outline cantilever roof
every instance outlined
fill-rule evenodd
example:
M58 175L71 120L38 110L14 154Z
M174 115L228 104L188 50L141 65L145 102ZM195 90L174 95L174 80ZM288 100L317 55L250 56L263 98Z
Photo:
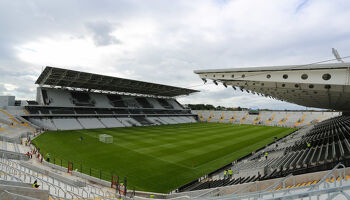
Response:
M267 71L280 71L301 70L307 70L328 69L350 68L350 63L329 63L327 64L316 64L298 65L294 65L276 66L256 67L237 68L217 69L200 70L196 70L193 72L197 74L206 73L215 73L236 72L246 72Z
M96 74L77 71L59 68L51 67L47 66L41 74L35 83L41 85L57 86L88 89L108 91L122 92L131 93L151 95L172 97L182 95L186 95L200 91L195 90L171 86L153 83L134 80L115 77L107 76Z

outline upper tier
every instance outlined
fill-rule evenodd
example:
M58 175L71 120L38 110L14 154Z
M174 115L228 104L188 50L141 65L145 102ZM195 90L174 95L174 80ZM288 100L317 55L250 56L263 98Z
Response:
M104 93L98 93L83 91L77 91L53 88L49 88L37 87L37 101L39 105L43 105L57 107L82 107L111 108L143 108L166 109L172 109L179 110L184 109L181 104L176 101L176 99L166 99L151 97L145 97L124 95Z

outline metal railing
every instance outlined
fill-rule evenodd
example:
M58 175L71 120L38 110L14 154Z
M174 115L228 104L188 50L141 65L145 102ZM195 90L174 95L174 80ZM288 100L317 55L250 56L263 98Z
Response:
M54 190L53 196L63 197L65 198L69 197L74 198L91 198L95 197L104 198L112 198L116 195L108 191L104 191L100 188L87 183L85 187L78 187L73 184L69 184L61 181L51 176L49 176L29 168L25 167L18 163L8 159L4 155L3 158L0 158L0 170L4 175L6 180L9 177L16 180L16 181L33 183L31 181L37 180L41 184L49 189L49 191Z
M295 185L295 176L289 175L273 184L262 191L258 191L244 194L241 194L249 190L256 185L252 184L250 187L244 188L233 193L228 195L216 197L208 197L204 199L226 200L227 199L282 199L292 199L304 197L308 197L315 196L319 197L321 195L328 194L328 197L331 199L340 194L344 196L350 200L350 197L344 190L350 189L350 185L343 185L343 181L346 177L346 173L344 164L339 163L323 177L320 181L313 185L302 186L290 188L286 188L286 180L293 178L293 185ZM340 179L337 182L337 177ZM275 189L280 186L278 190ZM329 180L333 179L333 181Z

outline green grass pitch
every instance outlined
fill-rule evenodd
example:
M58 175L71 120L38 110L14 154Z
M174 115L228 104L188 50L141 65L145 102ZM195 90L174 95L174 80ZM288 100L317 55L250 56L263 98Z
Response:
M105 172L111 173L128 178L128 188L145 191L167 193L180 186L192 181L260 148L273 141L273 137L280 138L294 131L295 129L276 127L248 125L236 125L220 123L195 123L193 124L165 125L159 126L85 130L63 131L54 131L46 132L32 141L36 146L40 148L43 155L50 153L52 162L55 156L55 164L60 164L60 159L64 159L63 165L67 167L67 161L73 161L74 167L86 174L90 174L90 168L101 169ZM107 134L113 136L114 142L109 145L98 141L99 134ZM92 175L99 177L99 171L93 170ZM83 137L82 142L79 137Z

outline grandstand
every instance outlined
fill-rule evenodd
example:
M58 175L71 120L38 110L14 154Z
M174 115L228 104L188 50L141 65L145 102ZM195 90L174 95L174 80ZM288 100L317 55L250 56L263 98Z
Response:
M36 100L17 100L12 96L0 96L0 197L16 199L115 199L122 195L124 199L145 199L153 195L158 199L302 199L306 197L313 199L350 199L349 167L350 163L350 119L349 114L350 78L349 63L328 64L204 70L195 71L205 83L210 79L217 83L247 92L306 106L332 110L303 111L232 111L190 110L185 108L175 98L179 96L188 95L199 91L190 89L51 67L46 67L37 80ZM41 146L43 152L51 146L59 142L79 136L80 143L95 137L99 133L104 134L106 129L113 138L117 133L121 137L113 140L126 142L123 147L133 146L139 156L160 157L167 168L172 164L187 173L175 175L189 182L184 185L178 185L169 194L153 193L146 191L135 191L126 187L127 179L116 181L113 174L102 174L102 170L95 172L84 170L82 165L47 160L48 156L35 151L33 160L25 154L33 151L36 147L28 144L29 140L54 142ZM192 159L181 158L196 155L202 163L198 168L210 166L211 171L201 169L205 174L197 172ZM229 152L234 139L246 145L242 151ZM174 133L179 135L182 152L176 149ZM39 191L31 188L32 180L37 180L42 187ZM142 158L142 162L134 165L151 167L152 161L147 162ZM156 148L160 149L155 156L145 154ZM171 181L173 176L158 181L165 186L164 181ZM233 174L228 176L224 170L232 170ZM78 148L67 143L66 148ZM222 163L219 167L211 164L216 162ZM204 144L190 142L196 139ZM166 160L171 157L181 161ZM186 177L196 177L190 182ZM250 144L254 139L262 141ZM236 134L237 138L226 138ZM50 141L52 135L57 141ZM202 151L206 147L212 151ZM157 177L149 173L147 177ZM230 155L221 157L220 153ZM188 127L186 123L195 123ZM158 135L164 131L168 134ZM122 181L125 187L119 186ZM259 135L267 135L260 139ZM138 182L146 182L143 178ZM189 148L198 145L196 149Z
M341 115L341 113L339 112L309 111L260 111L259 115L253 114L249 114L249 111L224 111L196 110L192 110L192 114L193 113L198 115L198 120L204 122L232 123L233 124L251 124L272 126L295 127L301 127L309 125L316 124L321 121Z
M23 108L29 113L24 116L29 122L49 130L69 130L84 129L105 128L154 125L161 124L186 123L195 122L194 116L190 111L185 109L174 97L180 95L187 95L197 91L193 90L163 85L100 75L50 67L46 67L35 83L40 85L37 89L37 98L36 105L27 105Z

